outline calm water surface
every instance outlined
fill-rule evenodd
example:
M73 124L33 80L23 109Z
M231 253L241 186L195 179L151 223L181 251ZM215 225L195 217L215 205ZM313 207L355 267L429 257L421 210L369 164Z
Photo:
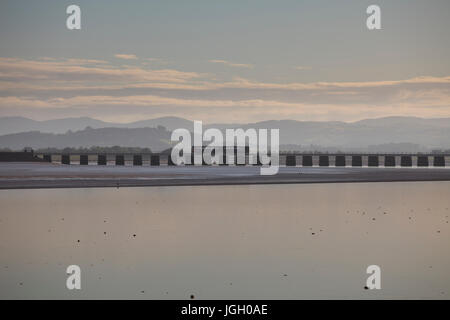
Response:
M0 190L0 298L109 298L188 299L192 293L197 299L229 299L374 298L425 298L450 299L450 182L417 182L413 183L363 183L283 185L127 188L12 190ZM82 272L82 290L66 290L66 267L72 264L80 265ZM380 265L382 271L381 290L365 290L366 268L372 264Z

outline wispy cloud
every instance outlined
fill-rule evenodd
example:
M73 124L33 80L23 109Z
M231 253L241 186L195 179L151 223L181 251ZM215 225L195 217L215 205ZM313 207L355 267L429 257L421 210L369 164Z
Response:
M78 59L74 58L66 59L57 58L49 57L43 57L37 60L39 61L39 60L43 61L58 62L62 63L66 65L88 65L101 64L105 64L109 63L105 60L91 59Z
M212 59L214 60L209 60L209 62L219 64L221 64L232 67L245 68L253 68L253 65L249 64L235 63L224 60L216 59Z
M142 61L141 64L146 66L149 65L155 65L168 64L168 61L164 59L158 58L142 58L141 61Z
M295 66L294 69L299 70L311 70L312 68L308 66Z
M186 72L170 69L149 70L133 66L116 67L109 65L90 65L83 61L45 61L29 60L13 58L0 58L0 80L46 80L61 83L65 81L81 81L85 83L108 80L113 82L126 81L137 81L141 82L145 81L158 82L184 82L189 79L198 78L202 75L194 72Z
M448 105L448 99L435 106L429 104L425 105L419 105L414 102L400 101L386 105L374 107L366 104L342 105L327 103L313 104L296 102L291 103L274 100L255 99L247 100L218 100L173 98L151 95L140 95L136 96L77 96L69 98L61 98L39 99L22 97L0 97L0 105L5 105L17 112L35 112L38 108L40 115L44 112L59 112L66 110L73 113L74 111L83 112L89 111L99 115L108 116L113 109L115 114L115 120L121 120L123 116L134 118L134 114L147 115L156 110L162 115L169 115L174 113L191 119L194 115L197 119L219 121L229 121L246 122L264 119L284 119L337 120L349 121L366 118L405 115L412 115L422 117L430 117L430 108L435 107L432 114L433 117L449 117L449 112L443 106ZM215 111L211 117L211 108Z
M369 88L395 86L410 84L443 84L450 85L450 76L441 77L425 76L401 80L390 80L347 82L320 82L298 83L272 83L253 81L243 78L236 77L232 82L225 83L224 86L231 87L262 89L274 89L295 90L293 91L302 90L327 89L334 88Z
M36 60L0 57L0 116L34 114L38 108L41 114L53 115L57 112L74 115L90 112L95 109L98 117L108 116L113 109L117 117L139 115L158 109L161 114L193 117L194 113L200 119L214 115L214 121L232 121L237 113L240 121L253 121L255 117L277 119L281 118L327 120L354 120L370 117L394 115L405 115L429 117L450 117L450 76L425 76L399 80L382 80L378 81L281 83L256 81L238 77L225 81L204 73L126 65L118 66L103 60L42 58Z
M153 62L165 62L165 60L160 58L145 58L145 60Z
M139 58L135 55L133 54L115 54L114 56L119 59L132 60L136 60Z

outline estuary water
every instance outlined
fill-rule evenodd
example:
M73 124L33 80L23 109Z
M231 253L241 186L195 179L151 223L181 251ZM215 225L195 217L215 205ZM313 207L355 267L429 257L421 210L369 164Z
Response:
M135 299L219 299L346 299L350 298L405 299L413 298L450 299L450 182L390 182L386 183L348 183L269 185L210 186L11 190L0 190L0 299L30 298L89 299L112 298ZM81 290L67 290L66 285L66 267L77 264L81 269ZM368 265L378 265L381 269L381 290L365 290Z

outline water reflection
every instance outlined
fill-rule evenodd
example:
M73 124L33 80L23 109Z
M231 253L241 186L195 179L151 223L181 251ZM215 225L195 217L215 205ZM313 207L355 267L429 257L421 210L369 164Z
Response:
M107 189L0 190L0 298L115 298L188 299L192 293L198 299L231 298L236 299L363 298L450 298L450 226L450 182L417 182L413 183L385 183L180 187L159 187ZM71 264L80 265L82 272L82 291L68 291L65 286L65 268ZM378 264L382 270L382 290L364 290L367 265Z

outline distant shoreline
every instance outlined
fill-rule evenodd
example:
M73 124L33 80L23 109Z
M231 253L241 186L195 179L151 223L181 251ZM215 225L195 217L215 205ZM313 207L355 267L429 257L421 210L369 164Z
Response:
M127 167L105 166L67 166L44 163L0 163L0 189L32 189L55 188L94 188L113 187L190 186L239 185L297 184L334 183L385 182L450 181L450 168L372 168L300 167L281 167L279 174L272 176L261 176L257 167L242 166L230 167L165 167Z

